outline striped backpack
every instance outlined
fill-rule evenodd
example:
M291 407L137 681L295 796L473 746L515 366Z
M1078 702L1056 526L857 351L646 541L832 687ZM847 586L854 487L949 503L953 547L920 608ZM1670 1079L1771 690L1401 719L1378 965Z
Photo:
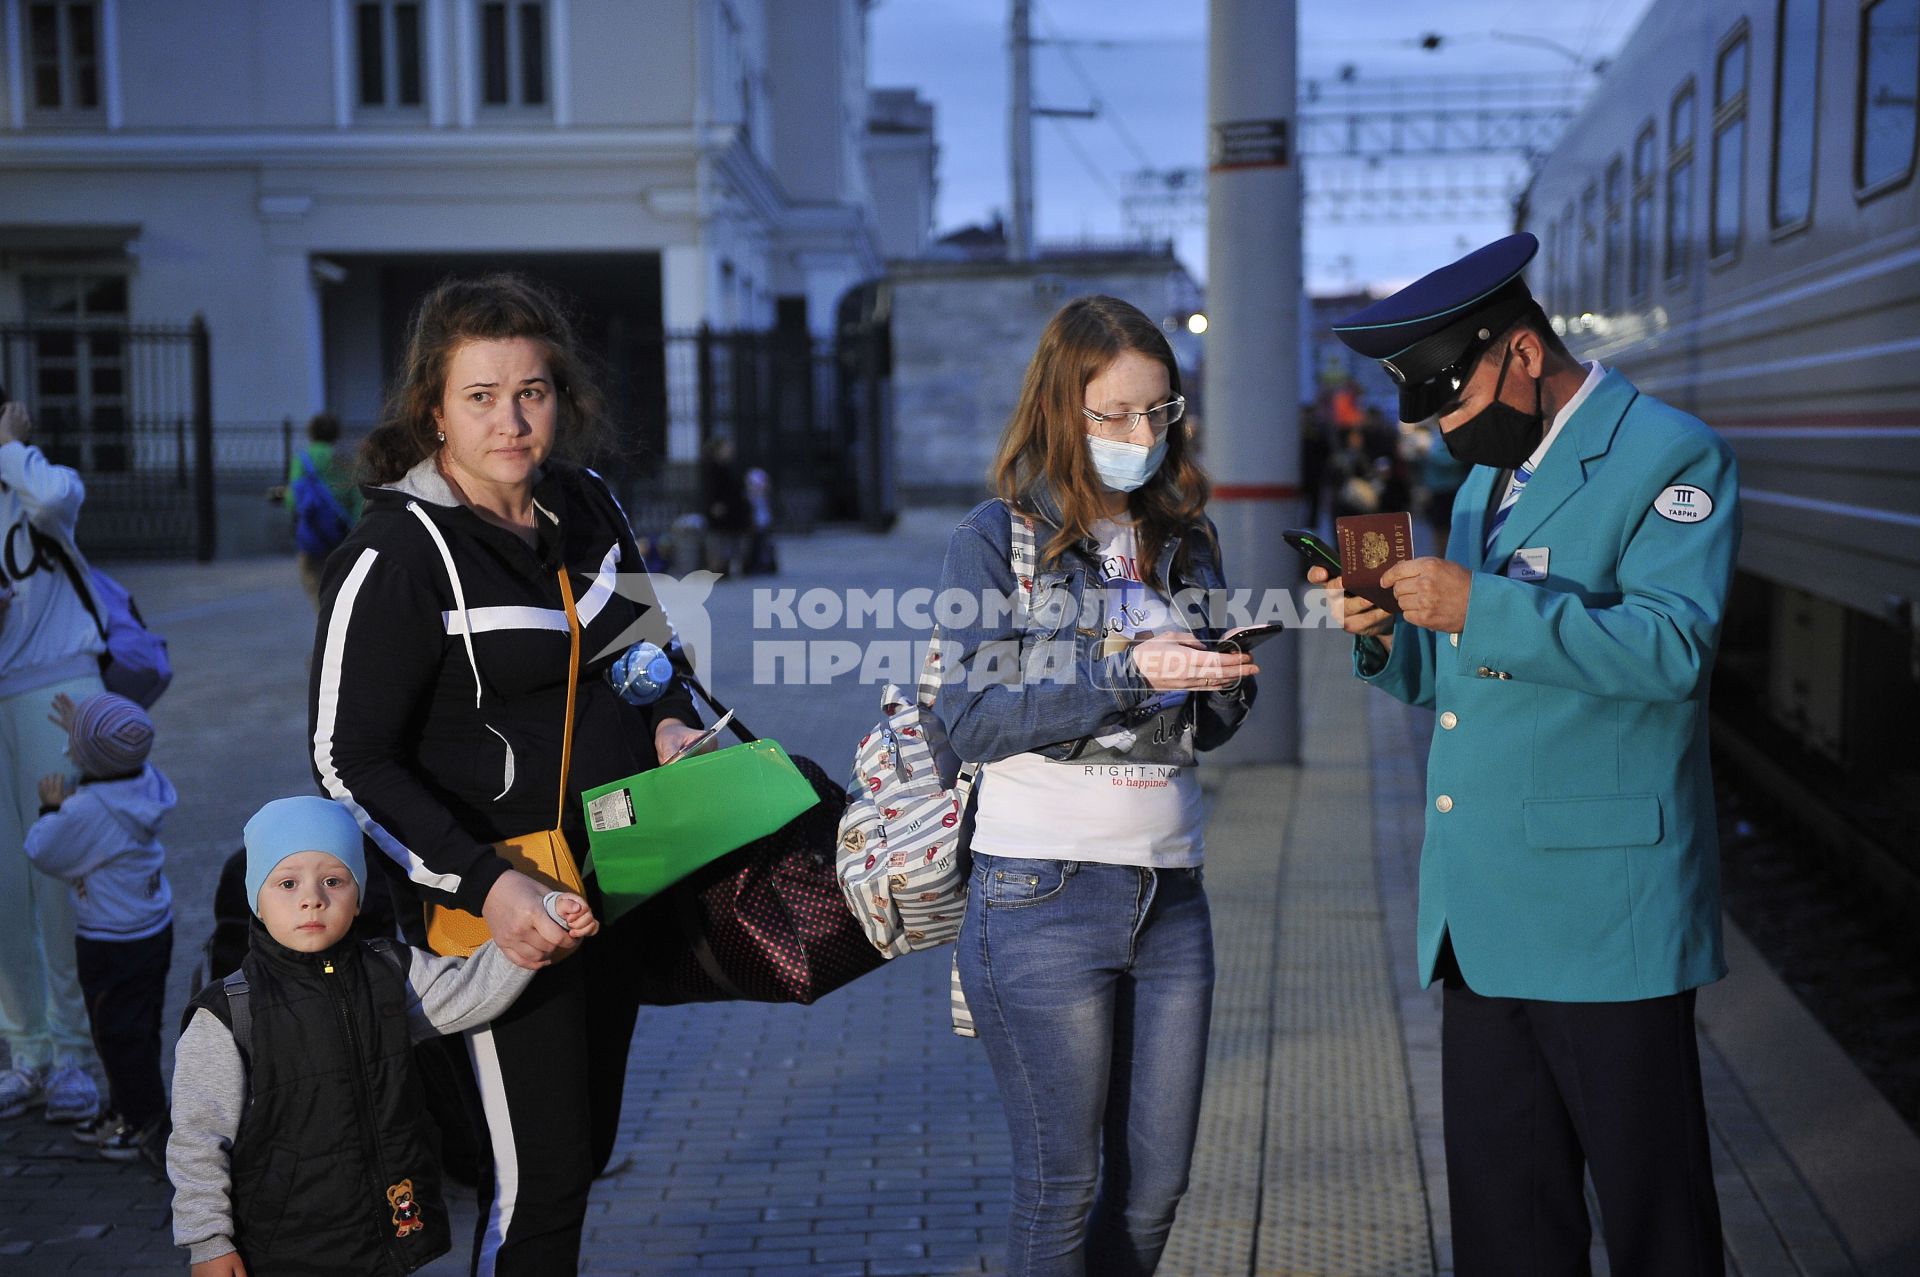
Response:
M980 764L959 762L932 707L944 677L940 636L936 628L912 698L891 682L882 689L883 719L868 732L857 748L848 808L839 826L837 873L849 905L875 947L890 957L953 942L963 916L969 869L966 845L970 827L969 802ZM1010 563L1026 604L1031 604L1036 553L1032 521L1012 518Z

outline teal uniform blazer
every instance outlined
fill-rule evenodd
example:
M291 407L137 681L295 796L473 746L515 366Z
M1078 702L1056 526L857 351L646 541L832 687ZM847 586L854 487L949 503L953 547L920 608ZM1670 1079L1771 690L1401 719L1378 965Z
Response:
M1624 376L1609 372L1566 423L1511 511L1490 553L1482 554L1494 471L1475 466L1457 496L1448 556L1474 573L1465 625L1457 637L1398 623L1384 665L1377 640L1356 641L1356 673L1397 698L1438 711L1429 760L1419 892L1418 949L1423 982L1430 985L1445 938L1469 987L1482 995L1564 1001L1623 1001L1670 995L1725 975L1714 798L1709 765L1708 688L1741 534L1736 468L1731 449L1701 421L1639 392Z

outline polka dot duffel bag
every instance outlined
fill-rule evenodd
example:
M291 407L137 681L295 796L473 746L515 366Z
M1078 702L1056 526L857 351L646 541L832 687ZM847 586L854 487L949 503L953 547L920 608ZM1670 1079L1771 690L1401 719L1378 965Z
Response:
M639 938L634 973L641 985L641 1002L656 1005L735 1000L808 1004L883 964L885 956L873 947L844 900L835 869L835 849L846 798L843 788L812 760L800 755L791 760L817 793L820 800L786 825L695 870L616 924ZM718 713L726 712L694 679L686 680ZM755 739L735 718L734 729L746 740Z

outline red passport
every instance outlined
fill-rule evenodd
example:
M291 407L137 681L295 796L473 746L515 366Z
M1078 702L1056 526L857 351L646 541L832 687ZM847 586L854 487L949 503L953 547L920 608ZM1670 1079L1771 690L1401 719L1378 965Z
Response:
M1381 587L1380 578L1392 565L1413 557L1411 515L1405 512L1341 517L1335 520L1336 543L1342 564L1342 585L1345 593L1360 596L1391 613L1399 614L1401 609L1391 589Z

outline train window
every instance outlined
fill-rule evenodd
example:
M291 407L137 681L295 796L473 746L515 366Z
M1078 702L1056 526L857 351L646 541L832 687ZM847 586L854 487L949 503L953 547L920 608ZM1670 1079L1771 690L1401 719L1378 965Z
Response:
M1542 307L1550 316L1564 309L1563 275L1561 268L1563 245L1560 217L1556 215L1548 219L1546 227L1547 236L1543 247L1548 256L1544 266L1546 289L1546 300Z
M1654 237L1654 206L1656 179L1655 159L1656 151L1655 126L1649 119L1636 139L1633 155L1633 190L1630 229L1628 295L1638 299L1646 294L1651 279Z
M1600 306L1603 313L1612 313L1617 307L1617 282L1620 269L1624 189L1624 165L1621 157L1617 154L1606 169L1604 225L1602 245L1600 287Z
M1561 266L1563 284L1561 314L1577 315L1585 303L1579 292L1577 261L1581 249L1575 202L1569 201L1563 213L1561 243L1563 247Z
M1709 229L1710 257L1717 260L1732 256L1739 248L1742 225L1741 199L1743 190L1749 41L1744 23L1725 41L1716 60Z
M1917 100L1920 96L1920 0L1869 0L1862 10L1860 69L1855 182L1860 195L1871 195L1905 182L1913 174Z
M1774 147L1769 221L1777 232L1805 226L1811 218L1818 93L1821 0L1780 0L1777 19L1774 88Z
M1597 279L1596 261L1598 248L1598 212L1599 192L1596 184L1590 182L1581 196L1577 265L1576 299L1571 311L1576 314L1592 311L1596 307Z
M1725 40L1716 61L1716 80L1715 97L1717 107L1745 94L1747 86L1747 34L1744 21L1740 27Z
M1540 264L1539 288L1534 290L1543 310L1550 316L1555 313L1558 299L1555 295L1557 280L1557 221L1549 219L1542 225L1542 260Z
M1691 218L1696 96L1694 83L1690 79L1675 95L1670 112L1667 197L1666 203L1665 272L1669 280L1678 282L1688 274L1693 227Z

